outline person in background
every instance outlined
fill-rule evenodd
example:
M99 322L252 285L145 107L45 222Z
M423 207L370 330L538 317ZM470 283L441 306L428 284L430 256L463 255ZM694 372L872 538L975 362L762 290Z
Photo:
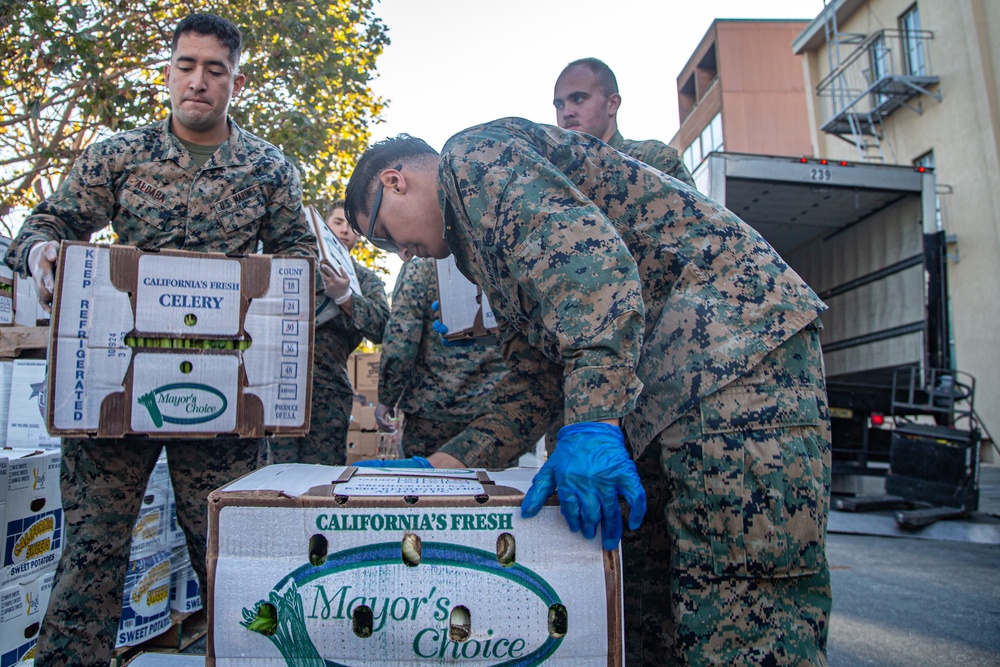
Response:
M507 373L496 387L493 407L427 458L410 459L418 467L489 467L509 458L512 448L535 439L548 427L553 405L562 406L564 422L554 451L535 477L522 505L522 516L533 517L555 491L569 528L593 539L600 530L605 550L622 544L627 665L825 665L831 594L825 543L830 487L830 432L817 318L826 306L758 233L732 213L688 186L586 134L509 117L470 128L450 138L440 155L423 141L405 134L373 145L358 162L347 188L346 218L377 246L403 257L454 257L459 269L482 288L496 315ZM621 497L627 502L630 532L623 538ZM647 502L654 512L644 524Z
M553 102L559 127L589 134L618 150L659 170L694 188L694 182L675 149L658 140L625 140L618 129L617 114L621 101L616 78L612 70L602 61L596 58L582 58L569 63L558 76L555 86Z
M315 329L310 432L306 436L295 438L278 438L270 440L270 463L306 463L332 465L344 465L346 461L346 444L353 399L353 389L348 378L347 363L350 354L365 337L374 343L381 343L389 314L384 284L375 272L354 261L354 268L362 294L352 293L349 275L344 271L323 263L321 271L327 287L326 292L342 311ZM341 199L330 206L325 223L350 252L361 238L349 225L344 214L344 203Z
M163 71L172 111L165 121L116 135L85 149L58 190L32 210L4 258L9 267L34 280L42 307L50 309L60 239L88 241L92 233L112 223L120 243L151 250L163 248L251 255L261 241L266 253L316 257L316 240L303 218L299 173L278 149L237 126L228 115L229 104L245 84L238 67L242 38L237 26L212 14L193 14L179 22L170 45L170 61ZM265 440L233 437L171 440L126 437L119 439L65 439L62 444L61 483L65 525L64 546L36 647L35 665L107 665L112 658L119 623L132 531L149 477L162 448L167 447L170 472L177 499L177 514L203 594L206 590L207 495L211 491L255 469L266 453Z
M428 456L451 438L464 430L478 415L491 408L493 388L507 370L496 343L465 342L455 343L445 340L433 323L439 319L436 262L430 258L416 258L404 264L398 277L392 300L392 309L381 350L376 418L381 431L394 431L396 410L403 412L402 450L408 456Z

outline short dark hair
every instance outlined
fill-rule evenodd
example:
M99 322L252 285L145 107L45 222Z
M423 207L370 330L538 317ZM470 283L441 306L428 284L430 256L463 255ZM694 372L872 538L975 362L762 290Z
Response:
M606 63L596 58L589 57L576 60L568 64L563 70L560 76L568 70L576 66L584 66L591 70L596 76L604 95L608 97L619 92L617 81L613 72Z
M327 206L326 210L325 218L327 221L336 209L345 209L346 203L344 199L337 199Z
M181 35L188 32L214 36L228 49L230 62L236 72L238 68L238 62L241 54L242 38L240 31L233 23L217 15L205 13L194 13L183 19L176 28L171 43L171 55L175 52Z
M351 226L358 234L366 235L367 230L363 230L357 218L360 211L369 209L373 198L380 172L399 164L422 162L430 156L437 158L438 152L423 140L407 134L401 134L375 143L365 151L353 171L345 192L345 216Z

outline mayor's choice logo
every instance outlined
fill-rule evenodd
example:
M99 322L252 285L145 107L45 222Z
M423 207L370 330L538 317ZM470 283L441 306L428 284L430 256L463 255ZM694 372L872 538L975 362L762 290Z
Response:
M223 393L213 387L197 383L174 383L159 387L138 397L136 402L148 410L151 420L158 429L165 423L169 424L190 425L208 422L224 414L229 404Z
M553 656L561 645L566 629L554 630L550 620L557 607L565 609L555 589L538 573L514 562L501 562L496 554L468 546L439 542L423 542L418 567L431 569L433 581L420 576L400 558L406 555L406 541L402 548L399 542L384 542L346 549L312 560L285 575L264 599L243 609L240 625L270 641L290 667L352 667L357 664L431 663L466 664L487 667L537 667ZM331 660L332 654L351 656L349 664ZM474 620L465 605L476 599ZM460 582L476 581L471 589Z

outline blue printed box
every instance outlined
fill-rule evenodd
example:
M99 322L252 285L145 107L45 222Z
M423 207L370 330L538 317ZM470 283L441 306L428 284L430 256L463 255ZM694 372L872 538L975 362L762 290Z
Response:
M0 586L6 586L19 581L28 581L55 569L63 548L64 533L59 476L60 470L60 450L35 452L23 450L0 450L0 457L6 465L0 465L0 497L6 495L0 529L0 543L2 547L2 570L0 574Z

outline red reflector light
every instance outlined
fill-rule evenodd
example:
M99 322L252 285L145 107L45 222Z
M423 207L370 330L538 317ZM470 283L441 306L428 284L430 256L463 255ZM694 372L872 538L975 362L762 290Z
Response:
M918 166L917 169L918 173L924 173L926 172L926 168L922 166Z
M807 158L803 157L801 158L800 159L800 163L804 163L803 164L807 163Z
M848 164L848 162L846 161L840 161L839 164L841 166L845 166L845 168Z
M880 413L871 413L871 422L873 426L882 426L885 421L884 415Z
M828 160L824 159L821 159L819 164L826 165L828 164Z

